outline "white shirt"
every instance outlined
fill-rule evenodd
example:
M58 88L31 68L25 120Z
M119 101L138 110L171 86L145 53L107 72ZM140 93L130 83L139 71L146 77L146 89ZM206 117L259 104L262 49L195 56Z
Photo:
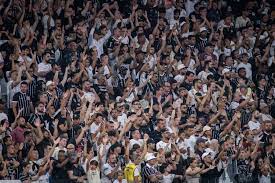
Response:
M243 63L240 63L237 68L238 69L243 67L244 69L245 67L246 73L246 78L251 79L252 79L252 67L250 63L245 63L247 64Z
M113 183L127 183L127 181L128 180L124 179L120 182L116 179Z
M187 148L189 147L191 152L194 152L194 147L196 143L197 138L193 135L190 136L190 137L184 140L184 142Z
M110 30L108 30L107 34L103 37L101 39L97 40L94 39L93 36L95 30L96 29L92 28L89 34L88 43L89 48L96 47L98 55L98 58L100 58L100 57L104 52L103 47L104 43L108 40L111 35L112 34Z
M270 175L266 176L262 175L259 179L259 183L271 183L271 179Z
M135 144L138 144L141 148L143 146L144 142L144 140L142 139L134 140L136 139L131 139L130 142L130 149L132 149Z
M42 62L38 64L38 72L37 70L38 74L40 72L46 72L47 73L51 71L52 69L52 68L51 64L47 63L47 64L43 62ZM43 78L39 77L38 80L43 80Z
M121 127L124 127L125 123L127 119L127 115L124 113L121 114L121 115L117 117L117 121L118 121Z
M112 183L112 181L106 176L109 174L113 171L114 167L111 167L110 164L107 163L103 165L102 170L102 180L101 178L102 183ZM117 169L120 170L120 169L121 168Z
M244 18L243 16L238 16L240 17L237 17L235 25L236 29L237 28L245 27L250 20L248 17Z
M100 176L100 171L98 170L94 171L90 170L88 170L87 175L88 183L101 183Z
M160 148L161 148L165 149L167 146L167 150L166 151L170 152L171 150L171 144L161 141L159 141L156 145L157 152Z
M14 81L12 80L8 82L7 85L7 99L8 103L7 104L8 108L12 108L12 104L11 103L13 99L14 94L20 91L20 85L18 84L14 87L12 89L12 84Z
M56 147L54 150L54 151L51 157L52 157L56 160L58 160L58 154L60 150L64 150L65 152L66 153L67 153L67 149L65 148Z
M0 112L0 121L5 120L3 119L8 120L8 117L6 113L2 112Z
M249 120L248 125L251 131L252 130L257 129L257 130L260 129L261 124L257 121L250 121Z
M97 123L92 123L90 127L90 133L93 134L99 129L100 125L95 124Z
M163 179L159 182L162 183L172 183L175 177L175 174L170 174L166 175L163 175Z
M47 31L48 29L48 20L49 16L48 15L44 15L46 16L43 16L42 21L44 29L44 31ZM50 22L50 26L52 27L56 26L55 25L53 18L51 18Z

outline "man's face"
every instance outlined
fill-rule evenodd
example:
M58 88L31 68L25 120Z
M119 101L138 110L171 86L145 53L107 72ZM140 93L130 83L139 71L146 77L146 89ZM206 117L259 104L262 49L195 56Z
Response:
M116 157L113 153L111 156L110 154L109 161L111 163L116 163L117 161Z
M159 129L163 129L165 126L165 121L164 120L160 120L158 123L158 127Z
M165 84L164 89L166 93L170 92L171 88L171 84L169 82L165 82Z
M45 108L44 104L39 104L37 108L38 112L44 112L44 108Z
M15 147L12 145L10 145L7 150L10 155L14 155L15 153Z
M58 155L58 160L61 162L65 160L65 153L63 152L59 152Z
M245 69L241 69L239 72L239 76L242 78L246 77L246 70Z
M187 76L187 80L190 82L193 82L194 78L194 74L189 74L191 75Z
M50 55L48 52L45 56L44 60L47 62L50 60L51 55Z
M22 93L26 93L28 89L28 85L26 84L21 84L20 87L20 89Z
M163 138L165 139L169 139L170 135L169 131L165 131L163 134Z
M190 46L191 45L195 45L196 41L195 37L191 37L189 41Z
M59 144L63 147L65 147L67 143L67 139L65 138L63 138L61 139Z
M31 137L33 137L31 133L29 134L25 137L25 141L28 142L30 142L33 138Z
M91 87L91 86L90 82L87 82L87 80L84 84L84 90L89 91Z
M265 126L265 131L270 133L272 130L272 123L266 123Z
M96 124L97 122L98 124L102 122L103 120L102 116L98 116L95 120L96 120Z
M48 86L48 87L50 91L53 91L55 88L55 84L54 83Z
M200 80L196 82L196 84L197 88L201 89L202 87L202 81Z

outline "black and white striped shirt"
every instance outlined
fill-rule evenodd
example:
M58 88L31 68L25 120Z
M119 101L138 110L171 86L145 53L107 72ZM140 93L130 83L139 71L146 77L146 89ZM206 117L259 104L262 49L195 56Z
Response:
M28 94L33 102L36 101L38 95L37 90L37 77L33 77L33 79L31 83L29 85Z
M157 173L157 170L154 168L147 164L142 170L142 183L153 183L155 182L151 182L149 178L150 175L153 175Z
M53 107L54 106L56 110L60 107L60 98L61 98L63 94L63 90L62 90L61 86L57 86L56 89L56 91L57 99L54 99L53 103ZM53 97L51 93L47 92L48 103L50 101L52 97Z
M29 117L31 113L31 102L30 97L27 93L17 92L13 97L13 102L16 103L17 103L17 110L23 109L22 113L21 111L21 116L25 117Z

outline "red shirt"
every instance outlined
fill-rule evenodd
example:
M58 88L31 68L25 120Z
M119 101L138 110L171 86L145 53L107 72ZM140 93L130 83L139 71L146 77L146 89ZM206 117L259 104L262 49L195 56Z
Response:
M24 135L25 129L24 129L20 127L16 127L11 133L12 139L15 143L23 143L24 141Z

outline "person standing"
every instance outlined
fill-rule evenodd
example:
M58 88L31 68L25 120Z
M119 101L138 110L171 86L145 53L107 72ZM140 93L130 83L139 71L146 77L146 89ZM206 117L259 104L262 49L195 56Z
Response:
M34 112L34 110L32 102L29 95L27 94L28 88L28 83L24 81L22 81L20 85L20 91L14 94L16 95L13 96L12 107L14 115L15 116L17 116L19 110L22 110L21 115L22 116L26 118L24 119L28 119L29 116L30 118L31 112Z
M156 157L152 154L149 154L146 158L146 164L144 168L142 170L142 177L143 183L156 183L163 179L163 175L154 167L156 165L157 161Z

